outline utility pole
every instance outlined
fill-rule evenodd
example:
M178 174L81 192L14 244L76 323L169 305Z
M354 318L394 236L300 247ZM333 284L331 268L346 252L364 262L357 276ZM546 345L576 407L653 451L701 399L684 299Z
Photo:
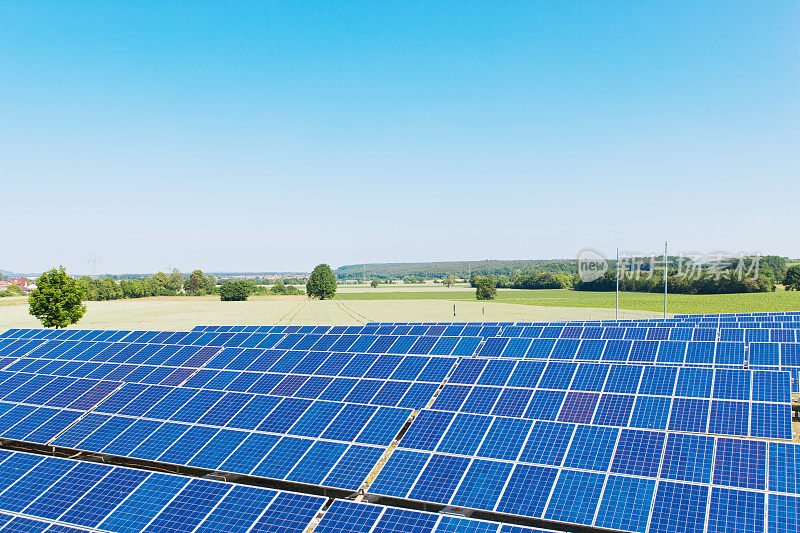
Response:
M664 320L667 316L667 288L668 270L667 241L665 241L664 263Z
M96 253L97 252L94 252L92 257L86 261L91 264L92 264L92 273L93 271L92 277L97 277L97 265L101 263L103 263L103 261L97 258Z
M616 293L615 314L615 320L619 320L619 283L620 273L619 252L619 248L617 245L616 252L616 268L617 272L616 279Z

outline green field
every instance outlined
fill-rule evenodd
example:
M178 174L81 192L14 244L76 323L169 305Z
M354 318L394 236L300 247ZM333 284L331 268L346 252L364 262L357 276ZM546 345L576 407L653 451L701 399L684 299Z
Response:
M778 290L773 293L761 293L710 295L668 295L668 313L674 314L685 313L718 313L779 311L800 310L800 292ZM598 308L615 308L615 292L593 292L562 289L546 290L531 290L512 289L499 290L495 302L522 305L557 307ZM474 292L445 290L417 292L405 291L387 287L384 291L338 293L335 300L431 300L474 301ZM658 312L663 310L664 294L620 292L620 309Z

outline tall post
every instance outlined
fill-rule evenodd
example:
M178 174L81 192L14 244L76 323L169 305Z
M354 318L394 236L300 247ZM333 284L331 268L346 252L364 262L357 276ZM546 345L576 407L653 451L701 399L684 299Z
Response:
M615 305L615 320L619 319L618 315L619 313L619 283L620 273L619 252L619 248L617 245L616 252L616 282Z
M667 296L668 266L667 243L665 240L664 264L665 262L664 269L664 320L667 316Z

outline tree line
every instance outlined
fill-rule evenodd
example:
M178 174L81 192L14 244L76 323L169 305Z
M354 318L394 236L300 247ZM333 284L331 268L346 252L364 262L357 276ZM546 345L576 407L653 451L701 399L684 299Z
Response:
M335 270L335 274L338 279L359 279L364 277L383 279L403 279L410 276L414 276L422 280L444 278L450 275L463 278L467 278L473 273L479 276L492 275L496 276L505 275L510 276L515 270L529 274L547 271L568 273L577 273L577 260L563 259L554 260L496 260L402 263L383 263L343 265Z
M206 275L200 270L195 270L187 277L176 268L168 275L162 271L150 276L127 279L122 279L119 283L112 277L93 278L88 276L82 276L78 280L85 290L85 299L91 301L99 301L158 296L167 296L188 295L193 296L208 295L217 293L217 281L214 275Z
M667 283L667 291L672 294L728 294L739 293L772 292L776 290L776 282L774 276L769 272L759 273L758 277L751 277L726 274L721 275L706 271L701 271L692 275L681 275L676 271L672 271L668 274ZM645 292L658 293L664 291L664 277L663 272L656 272L646 276L620 276L619 283L619 290L627 292ZM617 282L617 274L615 270L609 270L600 278L590 282L585 282L577 278L574 285L574 290L607 292L615 290Z

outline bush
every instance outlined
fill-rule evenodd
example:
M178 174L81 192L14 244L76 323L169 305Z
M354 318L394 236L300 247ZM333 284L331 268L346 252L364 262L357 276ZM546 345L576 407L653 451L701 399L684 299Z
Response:
M291 285L286 285L283 281L279 280L270 288L269 294L274 295L298 295L303 293L295 287Z
M528 289L561 289L571 287L573 282L572 277L566 274L559 274L548 272L541 272L541 273L524 276L519 277L513 288Z
M9 285L6 290L0 291L0 297L20 296L24 296L24 292L20 287L16 285Z
M476 298L479 300L491 300L495 298L496 294L496 285L492 277L487 276L476 279Z
M246 301L248 297L251 293L253 288L253 284L244 280L227 280L219 287L220 299L222 301Z

